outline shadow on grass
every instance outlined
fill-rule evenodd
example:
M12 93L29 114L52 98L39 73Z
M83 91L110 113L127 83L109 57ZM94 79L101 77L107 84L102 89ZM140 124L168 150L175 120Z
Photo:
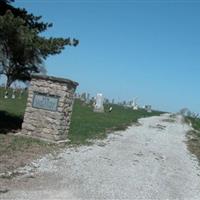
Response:
M22 117L17 116L9 114L8 112L4 111L0 111L0 134L6 134L10 132L14 132L18 130L19 129L21 129L21 126L23 121Z

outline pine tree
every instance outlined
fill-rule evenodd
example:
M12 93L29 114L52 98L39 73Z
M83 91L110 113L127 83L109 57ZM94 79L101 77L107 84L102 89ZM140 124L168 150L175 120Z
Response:
M76 46L80 42L74 38L71 42L70 38L46 38L41 36L40 33L45 31L49 28L52 27L52 23L45 23L41 21L41 16L35 16L29 13L24 9L16 8L11 5L12 0L0 0L0 74L4 74L7 78L7 82L6 86L9 87L15 80L19 80L24 81L30 80L32 73L39 73L44 70L43 64L45 59L50 55L59 54L63 50L66 45L71 45Z

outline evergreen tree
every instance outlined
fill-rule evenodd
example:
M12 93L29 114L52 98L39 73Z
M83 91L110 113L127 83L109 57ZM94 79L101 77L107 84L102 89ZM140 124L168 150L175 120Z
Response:
M66 45L71 45L76 46L80 42L74 38L71 42L70 38L46 38L41 36L40 33L47 30L49 27L53 27L51 23L45 23L41 21L41 16L35 16L29 13L24 9L16 8L11 5L12 0L0 0L0 74L4 74L7 78L7 82L6 86L8 87L16 80L20 80L25 81L30 80L32 73L40 73L44 70L43 63L46 58L50 55L59 54L63 50Z

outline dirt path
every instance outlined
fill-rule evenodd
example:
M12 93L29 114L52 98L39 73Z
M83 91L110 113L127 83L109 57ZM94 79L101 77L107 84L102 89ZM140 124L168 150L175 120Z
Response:
M200 171L197 160L188 152L185 142L185 134L191 128L187 125L182 123L180 116L173 119L169 118L169 115L164 115L160 117L145 118L140 120L141 126L133 126L125 131L112 134L105 140L96 142L93 146L74 148L65 150L55 158L50 156L33 163L32 176L30 172L25 176L16 178L10 186L7 193L1 194L0 199L60 199L163 199L200 199Z

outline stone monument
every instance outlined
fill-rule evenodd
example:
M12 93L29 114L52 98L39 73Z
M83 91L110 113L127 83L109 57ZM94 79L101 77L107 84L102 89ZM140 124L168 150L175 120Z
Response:
M104 108L103 104L104 100L103 95L100 93L98 93L96 97L96 101L94 105L94 112L104 112Z
M15 89L12 90L12 94L11 98L14 99L15 99L15 91L16 93Z
M89 104L90 102L90 95L91 94L87 93L86 98L86 104Z
M138 110L138 104L137 103L138 97L135 97L132 104L133 110Z
M70 125L70 121L71 117L74 98L73 99L75 90L78 85L76 82L66 79L49 76L37 75L33 75L31 81L31 83L28 94L27 105L22 126L21 134L36 138L54 142L58 141L66 141Z
M24 89L19 88L19 94L18 98L21 99L22 98L23 90Z
M8 91L6 89L4 96L5 99L8 99Z

